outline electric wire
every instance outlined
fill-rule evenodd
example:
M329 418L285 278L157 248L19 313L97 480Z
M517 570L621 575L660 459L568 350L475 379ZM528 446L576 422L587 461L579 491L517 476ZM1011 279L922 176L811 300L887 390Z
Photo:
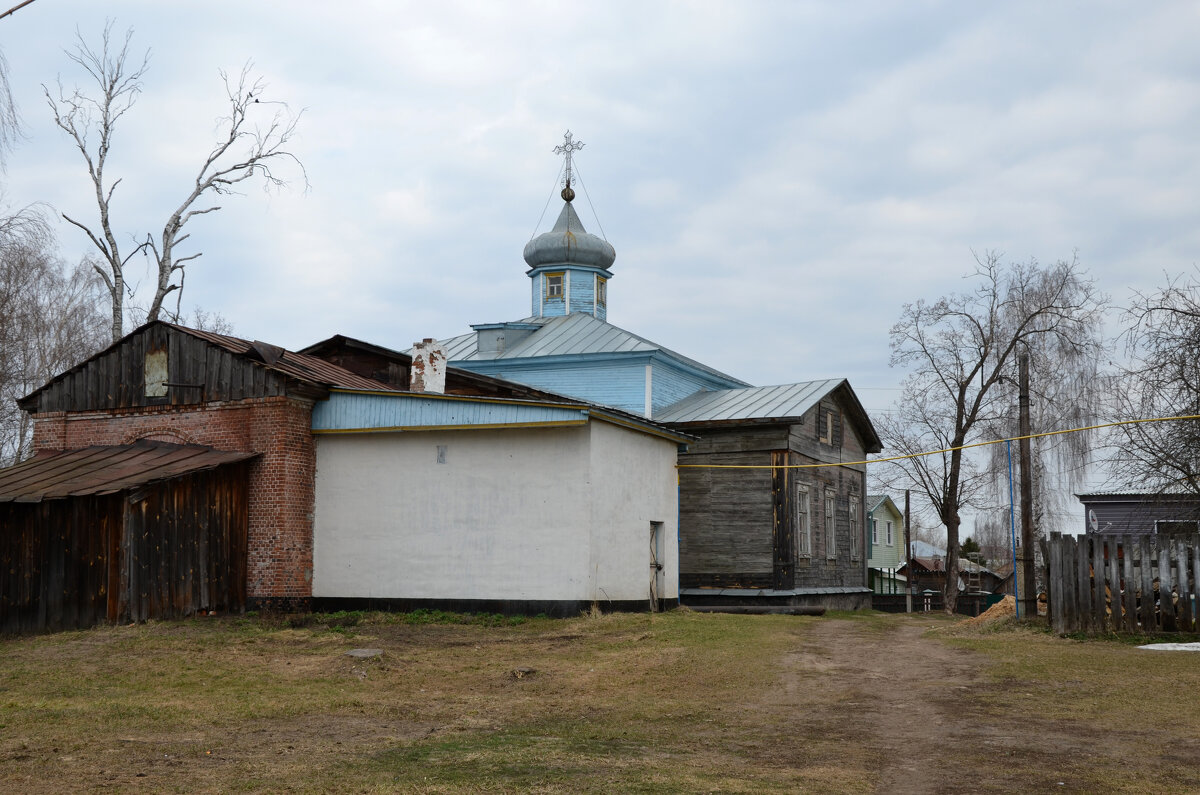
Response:
M1181 416L1133 419L1069 429L1042 432L1031 434L990 440L916 453L857 461L832 462L811 464L754 465L714 464L676 464L677 468L724 469L807 469L829 467L865 465L918 458L927 456L1024 440L1144 423L1195 420L1200 419L1200 415L1181 415Z
M583 191L588 203L593 216L596 220L597 226L601 234L601 237L607 241L607 238L602 225L593 205L577 164L575 164L574 169L578 178L578 182Z
M531 235L530 240L532 240L537 234L538 229L544 219L547 210L554 196L556 187L557 187L562 176L564 167L561 165L554 181L554 185L551 190L546 203L536 225Z

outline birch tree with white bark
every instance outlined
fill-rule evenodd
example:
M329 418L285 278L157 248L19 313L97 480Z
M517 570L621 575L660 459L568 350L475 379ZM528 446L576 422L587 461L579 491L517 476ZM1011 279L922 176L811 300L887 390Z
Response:
M159 232L118 233L113 220L114 196L122 179L111 176L109 159L117 126L138 101L149 64L148 53L140 59L130 58L131 30L120 40L114 40L110 22L95 49L80 36L68 58L85 73L90 88L65 89L60 78L55 92L42 86L58 127L69 137L84 160L95 197L97 216L89 221L62 214L64 219L85 234L101 257L95 268L107 289L112 308L111 334L114 341L122 336L128 301L132 294L128 268L135 255L146 255L152 266L154 291L144 318L148 322L158 319L169 294L181 292L187 264L202 255L192 247L182 248L191 236L187 226L197 217L220 210L219 197L237 194L243 183L260 182L264 188L280 188L289 182L276 168L296 173L307 189L307 176L301 162L289 149L301 114L292 114L285 103L266 100L267 85L254 76L248 63L235 78L220 71L228 100L227 113L220 119L217 141L203 158L192 182L184 187L179 204L168 215Z

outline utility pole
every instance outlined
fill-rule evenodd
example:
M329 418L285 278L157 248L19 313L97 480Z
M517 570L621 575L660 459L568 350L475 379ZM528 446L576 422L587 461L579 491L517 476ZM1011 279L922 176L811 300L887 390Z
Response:
M905 493L904 516L904 525L906 565L907 578L906 587L906 613L913 613L913 568L910 523L910 490L906 489Z
M1025 618L1036 618L1037 614L1034 567L1032 485L1031 434L1029 378L1029 353L1022 353L1019 358L1019 448L1021 500L1020 613Z

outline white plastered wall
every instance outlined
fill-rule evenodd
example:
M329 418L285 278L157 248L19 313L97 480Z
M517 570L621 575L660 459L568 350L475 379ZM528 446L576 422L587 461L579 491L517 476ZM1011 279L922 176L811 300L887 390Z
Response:
M313 596L320 597L540 600L644 599L649 590L649 521L664 521L662 559L666 566L660 596L673 598L677 592L675 444L640 433L594 421L578 428L445 431L320 435L317 442ZM439 447L444 448L444 463L437 463Z
M659 575L658 597L673 599L678 597L678 515L677 444L603 422L592 422L591 457L593 505L592 561L595 599L631 600L648 599L651 573L651 522L661 522L657 558L664 568Z

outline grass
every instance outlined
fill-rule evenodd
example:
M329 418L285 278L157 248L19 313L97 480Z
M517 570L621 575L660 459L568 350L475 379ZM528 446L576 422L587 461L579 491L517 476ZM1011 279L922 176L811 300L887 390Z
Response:
M1025 769L1040 782L1062 768L1073 782L1109 791L1188 791L1200 753L1200 713L1181 706L1200 685L1194 656L1143 652L1116 641L1078 642L1011 625L964 630L943 620L861 613L814 617L717 615L677 611L654 615L599 615L560 620L425 612L407 614L339 613L315 616L206 618L0 640L0 789L26 792L135 788L159 791L391 791L755 792L770 791L871 792L886 784L895 762L879 742L881 728L907 717L879 704L880 689L897 685L847 668L867 654L883 671L919 654L971 652L977 685L943 692L937 676L908 686L929 688L934 709L1009 731L1069 735L1072 741L1016 766L992 744L937 737L937 726L927 726L930 760L949 753L979 781L1011 781ZM361 646L384 649L382 658L352 659L344 652ZM901 728L895 736L911 758L921 739ZM1078 752L1095 742L1095 759Z

